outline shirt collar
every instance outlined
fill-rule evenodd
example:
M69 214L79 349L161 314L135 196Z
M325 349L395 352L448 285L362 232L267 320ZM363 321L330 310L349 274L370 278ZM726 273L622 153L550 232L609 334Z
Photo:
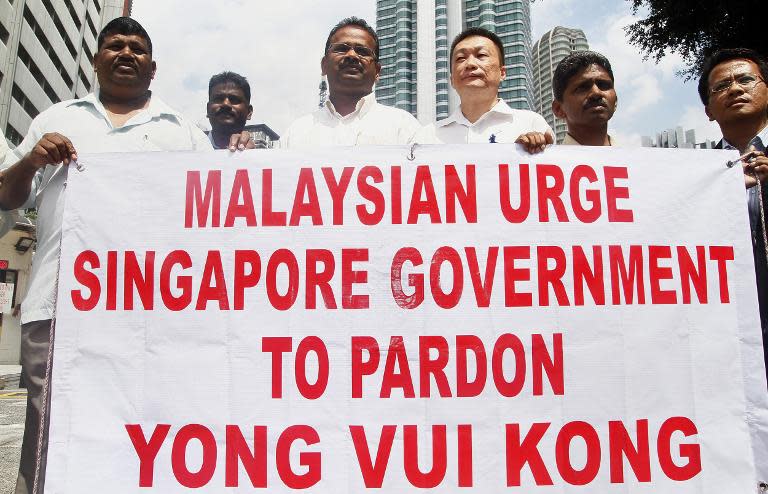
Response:
M324 108L330 117L340 120L344 120L358 118L365 116L376 103L374 93L372 92L361 98L357 103L354 111L345 116L340 115L336 110L329 97L325 102Z
M180 122L182 118L180 113L170 107L160 99L151 94L148 107L138 114L130 119L125 125L136 125L145 123L155 118L166 117L171 117ZM111 124L104 107L99 98L98 89L82 98L72 100L68 102L66 106L89 106L99 113Z
M761 150L765 150L768 145L768 124L752 139L750 140L749 145L754 145L756 149ZM733 150L737 148L730 143L723 137L722 142L722 148L724 149Z
M583 145L577 141L570 133L566 133L566 135L561 143L563 145ZM609 135L607 135L609 143L608 146L615 146L615 142L613 138Z
M497 102L489 111L484 114L474 123L470 122L463 114L460 106L448 117L436 123L437 127L443 127L452 123L456 123L468 127L479 124L491 114L496 113L510 115L514 115L514 111L503 99L498 98Z

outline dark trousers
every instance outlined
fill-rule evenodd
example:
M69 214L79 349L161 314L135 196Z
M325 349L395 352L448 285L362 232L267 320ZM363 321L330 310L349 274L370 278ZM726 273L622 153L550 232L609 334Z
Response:
M43 391L50 343L49 339L50 335L51 320L32 321L21 326L21 352L22 378L26 384L27 390L27 401L25 425L18 476L16 486L15 494L36 494L43 493L47 454L48 438L48 427L50 412L50 385L45 400L43 400ZM36 493L33 490L37 461L38 439L41 435L40 426L41 411L44 415L45 422L42 432L42 446L40 458L40 468ZM46 408L43 411L43 401Z

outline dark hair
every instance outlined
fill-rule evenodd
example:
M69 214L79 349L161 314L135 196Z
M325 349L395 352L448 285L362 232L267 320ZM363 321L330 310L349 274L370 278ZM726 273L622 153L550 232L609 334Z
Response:
M335 25L328 35L325 46L325 54L329 51L331 40L332 37L341 29L349 26L358 27L369 33L375 42L375 47L374 52L377 61L379 58L379 39L374 29L363 19L353 16L344 19Z
M100 50L107 35L111 34L132 35L137 35L143 37L146 41L149 53L152 54L152 42L146 30L135 20L129 17L117 17L108 23L101 31L98 36L97 43L97 51Z
M470 27L458 34L454 39L451 45L449 55L450 53L450 60L453 61L453 53L457 44L467 38L473 36L480 36L491 40L496 46L499 52L501 66L505 66L505 54L503 44L500 38L494 33L486 29L479 27ZM450 70L452 70L452 63L449 63Z
M553 74L552 85L554 96L557 101L562 101L565 91L570 79L586 68L594 64L603 68L614 82L614 77L610 63L606 57L599 53L591 51L574 51L559 62Z
M710 93L708 80L711 72L718 65L725 62L736 59L744 59L754 62L758 67L764 81L768 81L768 64L765 58L756 51L748 48L733 48L729 49L722 49L717 51L706 59L702 66L700 78L698 84L698 92L701 100L704 105L708 105Z
M227 83L231 83L238 87L243 93L246 99L249 103L251 97L250 86L246 78L243 76L234 72L228 71L224 71L211 77L208 88L209 100L213 89L217 85Z

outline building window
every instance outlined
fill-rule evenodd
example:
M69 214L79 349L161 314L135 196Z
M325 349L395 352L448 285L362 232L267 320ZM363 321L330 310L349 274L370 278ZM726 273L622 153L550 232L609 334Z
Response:
M90 16L90 13L86 12L86 22L95 40L98 37L96 29Z
M82 24L73 6L70 1L71 0L65 0L65 4L74 23L79 31L81 28Z
M52 103L56 103L60 101L60 99L51 86L45 78L42 72L32 59L22 44L20 44L18 50L18 57L21 62L30 72L34 78L52 102Z
M93 63L93 56L91 52L86 43L83 43L82 47L86 57L89 61L92 65Z
M42 2L49 14L49 15L53 21L56 28L63 40L67 48L75 60L77 57L77 52L64 27L58 15L50 1L51 0L42 0Z
M9 33L5 26L0 22L0 40L6 45L7 45L9 37Z
M12 126L10 122L6 126L5 134L6 138L12 143L16 146L20 145L23 140L23 136Z
M12 97L19 105L23 107L27 114L32 118L36 117L39 112L37 109L18 86L14 82L12 90Z
M37 22L30 10L25 5L24 12L24 18L27 23L46 52L61 76L67 86L71 88L73 85L73 81L64 68L63 64L52 47L50 42L41 27Z
M89 93L91 88L87 78L85 74L82 70L82 68L78 67L78 74L82 83L84 87Z

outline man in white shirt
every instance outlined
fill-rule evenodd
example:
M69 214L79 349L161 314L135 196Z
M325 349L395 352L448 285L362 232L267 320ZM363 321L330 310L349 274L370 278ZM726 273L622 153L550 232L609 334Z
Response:
M554 142L553 132L542 116L531 111L510 108L498 95L499 86L506 77L503 44L496 34L482 28L473 27L465 30L454 39L451 48L451 84L461 98L460 106L448 117L424 128L416 140L421 143L521 143L530 152L542 151L545 146Z
M553 112L558 118L566 120L568 132L561 144L572 145L611 146L617 145L608 133L608 122L614 114L617 103L617 97L614 85L614 78L610 63L603 55L590 51L575 51L560 61L554 72L552 84L554 96L552 106Z
M211 143L215 149L227 149L231 151L257 148L245 128L246 123L251 117L254 109L250 103L251 95L250 86L245 76L229 71L225 71L210 77L208 93L209 97L206 108L206 113L211 126L209 137Z
M14 210L10 211L0 210L0 238L1 238L10 231L21 218L18 210ZM10 153L10 149L4 136L0 132L0 164L3 163L6 158ZM2 183L4 171L0 169L0 183Z
M27 413L16 494L43 493L47 446L48 415L50 408L46 366L50 356L49 336L55 307L55 295L66 178L68 173L79 173L68 165L77 161L79 153L149 151L212 150L211 145L204 133L158 99L148 90L156 70L150 38L139 23L127 16L109 22L98 36L98 49L93 62L100 88L99 93L53 105L34 119L25 138L12 157L6 160L2 184L0 188L0 207L5 210L37 206L37 245L27 295L23 302L21 355L23 376L28 388ZM39 434L42 448L38 466L37 453Z
M385 145L409 144L420 127L417 120L410 114L402 110L377 103L372 92L374 84L378 79L381 68L379 61L379 42L375 31L362 19L351 17L341 21L331 31L326 42L325 53L321 61L322 74L328 78L329 97L323 107L294 121L281 138L281 148L301 148L323 146Z

